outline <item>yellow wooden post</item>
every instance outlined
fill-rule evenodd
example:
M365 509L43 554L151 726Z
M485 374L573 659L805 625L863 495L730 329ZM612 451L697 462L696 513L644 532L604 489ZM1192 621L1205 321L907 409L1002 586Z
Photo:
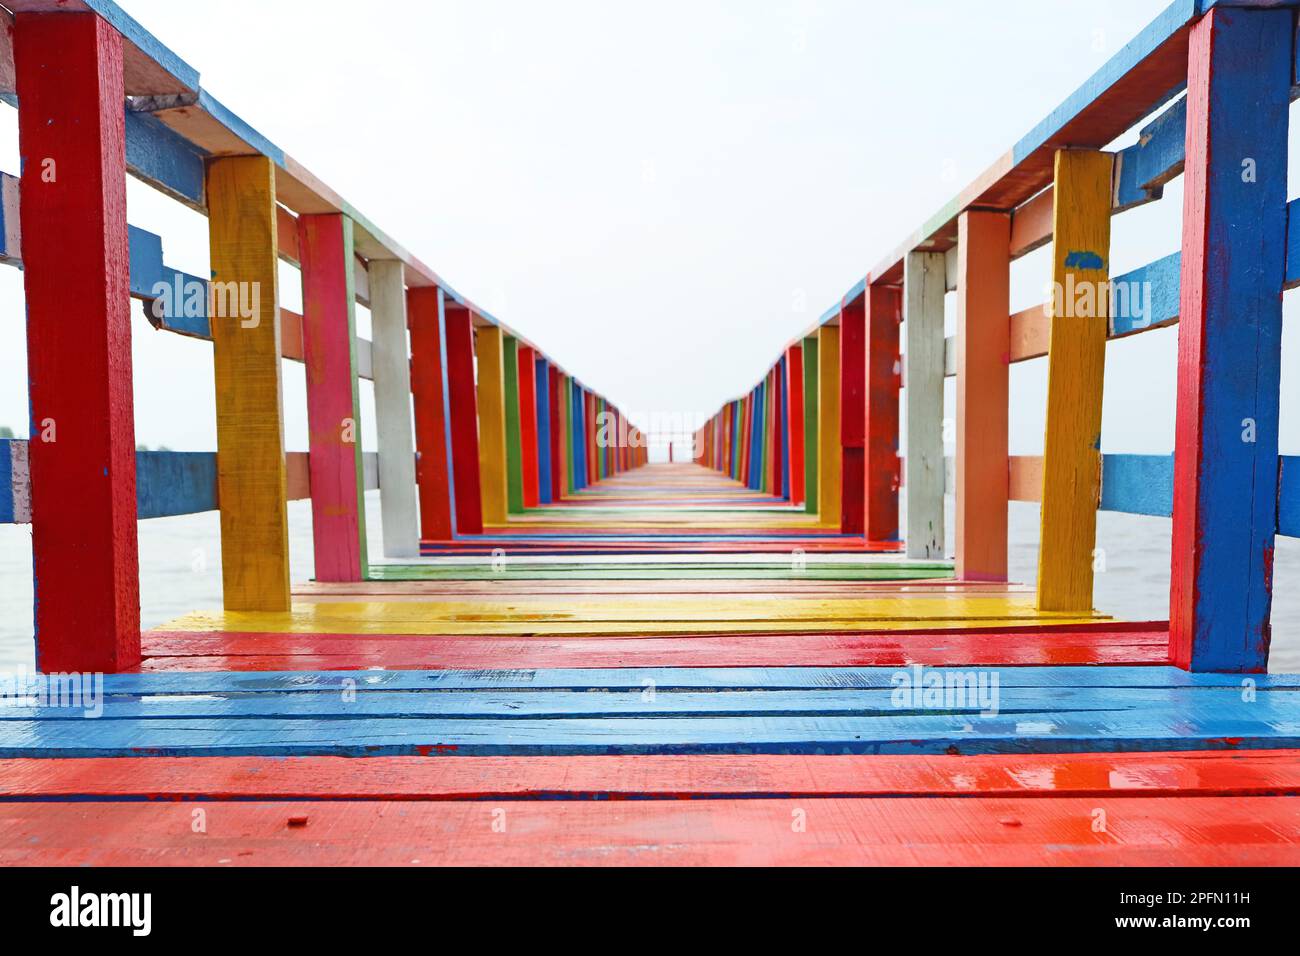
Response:
M213 158L206 167L212 282L209 313L214 350L220 515L224 603L227 610L286 611L290 605L289 560L286 508L286 479L281 400L280 333L277 286L276 199L271 159L259 156Z
M478 392L480 477L484 523L491 525L503 525L507 522L508 500L504 382L504 346L502 329L493 325L476 328L476 351L478 362Z
M1109 261L1112 154L1090 150L1058 150L1055 161L1053 287L1048 360L1049 364L1037 605L1042 611L1087 612L1092 609L1097 510L1100 488L1100 441L1104 371L1109 312Z
M841 498L840 494L841 468L840 413L839 328L835 326L822 326L818 333L819 344L817 349L819 397L819 455L818 474L819 484L818 505L821 525L838 528L840 524Z

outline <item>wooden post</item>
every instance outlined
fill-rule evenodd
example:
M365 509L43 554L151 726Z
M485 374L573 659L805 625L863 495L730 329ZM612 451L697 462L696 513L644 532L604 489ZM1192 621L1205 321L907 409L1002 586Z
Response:
M820 461L819 404L820 400L819 377L819 339L817 335L804 337L802 345L804 390L804 428L805 464L804 476L805 498L805 513L815 514L819 511Z
M819 328L818 359L820 461L819 466L819 513L823 527L839 527L841 518L840 396L839 392L840 382L839 327L826 325Z
M406 291L411 343L411 360L416 449L418 456L416 467L421 536L430 541L451 541L455 534L451 471L448 456L447 405L444 389L446 379L443 363L442 322L442 291L435 287L415 287ZM385 494L383 428L382 422L380 428L381 495ZM375 292L374 263L372 263L372 316L374 312ZM393 415L400 410L394 399ZM379 328L376 324L376 345L379 338ZM378 411L378 386L376 391Z
M208 160L207 187L213 293L209 311L213 342L218 452L218 497L221 509L222 561L225 609L249 611L287 611L290 606L285 465L282 422L276 207L272 162L264 157L231 157ZM245 289L251 298L256 289L257 315L246 320L218 306L217 284L242 300Z
M536 376L536 353L531 347L523 346L518 351L519 409L523 507L534 508L539 505L539 445Z
M1096 515L1100 497L1102 398L1109 310L1109 253L1113 156L1109 153L1086 150L1058 150L1055 158L1053 244L1053 294L1051 306L1037 605L1040 610L1087 614L1092 610Z
M471 312L467 307L448 303L443 295L443 342L444 346L443 365L446 382L446 404L450 426L455 532L459 534L483 534L482 492L481 487L477 397L474 372L474 335Z
M407 308L402 263L395 260L372 260L369 265L369 285L373 335L372 352L384 555L391 558L419 556L420 523L417 505L417 481L412 416L411 355L407 334ZM435 350L437 342L436 289L433 320ZM435 354L440 378L440 355ZM441 408L441 389L439 380L438 403ZM439 439L443 438L439 411Z
M550 363L539 355L535 360L535 410L537 429L537 482L538 504L549 505L553 502L554 479L552 472L552 451L553 447L552 434L551 386Z
M840 411L841 481L840 530L842 534L862 535L865 531L865 489L866 331L866 293L842 304L840 315L840 374L839 385Z
M943 438L945 341L944 304L946 292L946 256L942 253L912 252L905 259L904 297L906 342L906 365L905 384L907 411L906 507L907 517L906 542L908 558L923 560L942 559L945 554L945 467Z
M864 533L871 541L886 542L898 541L899 528L899 489L901 484L899 458L899 425L901 289L895 286L869 285L866 295L866 371L864 501Z
M577 424L575 412L576 404L574 383L571 376L565 374L561 378L564 449L564 495L573 495L581 486L577 465L579 460L579 450L575 435Z
M298 225L303 294L303 338L306 375L315 576L318 581L351 582L363 580L367 570L367 559L363 462L361 448L359 399L355 357L355 314L353 220L340 214L300 215Z
M1008 440L1009 271L1010 216L1003 212L971 210L959 216L957 372L956 539L956 575L959 580L1001 582L1007 578L1007 518L1009 486Z
M505 433L507 494L507 506L509 514L520 514L523 510L523 475L518 352L518 344L515 337L503 334L503 348L502 352L503 376L502 384Z
M477 392L479 419L479 450L483 519L485 525L504 526L508 519L508 477L505 397L504 334L498 326L481 326L476 331L476 347L478 379Z
M789 474L791 503L795 506L803 506L806 500L805 483L806 477L805 454L805 417L802 343L788 347L786 354L786 393L789 397L787 415L790 438Z
M1177 666L1196 671L1263 672L1268 664L1274 538L1277 525L1279 389L1282 317L1281 288L1285 272L1288 108L1294 33L1291 11L1215 8L1193 26L1190 34L1179 339L1179 361L1172 538L1171 657Z
M565 427L564 377L558 367L551 365L549 369L549 402L551 418L551 503L560 504L567 492L568 459L567 452L567 434Z
M778 498L788 498L790 491L787 478L787 466L790 452L789 445L789 424L785 402L785 356L783 355L772 371L772 423L776 435L772 439L772 494Z
M37 666L41 671L124 671L140 661L139 581L125 177L122 36L93 13L18 14L14 29L22 168L20 187L27 328L30 423L30 462Z

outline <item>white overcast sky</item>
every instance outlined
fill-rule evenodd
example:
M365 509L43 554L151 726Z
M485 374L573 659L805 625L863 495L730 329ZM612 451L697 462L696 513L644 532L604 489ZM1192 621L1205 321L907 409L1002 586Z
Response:
M123 7L198 70L208 91L300 161L461 290L544 347L570 370L631 412L710 411L756 382L782 345L1061 101L1167 5L1167 0L1001 0L995 4L955 0L688 0L462 0L120 0ZM134 307L137 440L191 451L215 448L210 345L151 331ZM1176 332L1165 329L1110 346L1103 445L1108 452L1172 450ZM131 181L128 208L132 223L162 234L168 263L196 274L207 273L207 235L203 218ZM1177 249L1182 192L1176 182L1163 202L1117 218L1112 259L1116 274ZM25 434L27 411L21 273L0 268L0 307L9 327L0 354L0 421ZM1013 371L1012 451L1027 454L1042 450L1044 361ZM1300 454L1300 385L1294 329L1288 331L1283 450ZM1040 302L1049 267L1045 249L1016 264L1013 309ZM289 366L284 377L288 445L306 448L302 370ZM0 106L0 168L17 173L16 114ZM300 306L295 273L284 269L282 304Z

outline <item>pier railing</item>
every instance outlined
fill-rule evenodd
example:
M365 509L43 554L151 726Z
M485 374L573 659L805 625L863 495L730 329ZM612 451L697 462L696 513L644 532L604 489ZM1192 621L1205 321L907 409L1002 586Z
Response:
M137 519L219 510L225 609L281 612L291 608L286 501L311 498L316 577L324 581L361 581L367 568L364 492L380 488L385 555L416 556L421 541L482 533L526 507L539 506L645 460L642 446L598 447L596 433L605 419L626 432L626 417L538 346L468 299L201 86L198 73L108 0L5 0L0 21L0 96L18 109L22 169L0 179L0 258L25 272L31 437L0 441L0 522L32 524L37 660L41 670L120 671L141 660ZM133 409L130 298L141 299L155 328L213 342L218 449L209 453L136 452ZM163 239L127 223L127 174L208 217L211 276L188 276L166 264ZM305 362L309 449L297 453L284 448L281 358ZM362 454L358 379L373 380L378 454ZM277 270L284 261L301 271L303 314L280 307ZM371 310L373 342L356 336L356 304Z
M1288 113L1298 83L1295 3L1276 0L1177 0L987 171L865 275L814 327L791 342L755 389L724 406L697 435L698 461L821 515L827 527L881 541L906 540L907 554L920 559L944 556L944 491L955 496L956 575L965 581L1006 581L1008 501L1040 501L1042 529L1036 602L1042 611L1085 612L1092 609L1097 510L1172 516L1171 659L1192 670L1257 671L1267 668L1275 534L1300 536L1300 458L1278 458L1282 291L1300 283L1300 216L1287 199ZM1176 324L1179 337L1174 455L1100 454L1106 341ZM1121 276L1109 272L1111 217L1162 198L1163 186L1181 174L1185 182L1181 250ZM1044 455L1018 458L1008 454L1009 365L1044 358L1049 363ZM1012 261L1050 243L1052 301L1013 314L1009 305ZM954 461L944 460L944 378L955 378ZM956 335L944 336L944 297L957 292ZM1105 148L1140 123L1137 142L1116 152ZM906 453L900 457L900 411L906 402Z

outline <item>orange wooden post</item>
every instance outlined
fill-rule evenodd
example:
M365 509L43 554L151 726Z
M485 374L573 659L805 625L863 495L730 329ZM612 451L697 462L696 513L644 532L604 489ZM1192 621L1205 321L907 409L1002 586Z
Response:
M1005 581L1007 577L1008 439L1010 268L1010 215L992 211L967 211L959 216L958 269L956 521L956 578L975 581Z

